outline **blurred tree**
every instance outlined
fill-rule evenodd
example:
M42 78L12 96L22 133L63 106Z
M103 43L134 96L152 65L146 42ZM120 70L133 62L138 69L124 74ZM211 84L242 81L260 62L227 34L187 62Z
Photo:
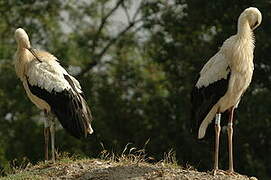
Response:
M72 138L60 128L57 133L58 150L95 157L101 152L101 142L107 150L112 150L117 153L121 152L127 143L131 142L136 147L141 147L150 138L147 148L147 153L158 160L163 158L164 152L174 149L180 164L190 163L200 170L210 169L212 165L212 144L197 141L190 132L190 92L200 69L209 58L214 55L225 39L236 32L236 26L238 17L245 8L251 6L257 6L263 14L263 23L255 32L256 43L255 56L255 72L251 86L239 106L236 119L235 142L235 153L236 170L241 173L256 176L260 179L267 179L271 177L271 158L266 156L271 150L271 126L269 106L271 102L270 90L271 86L271 74L269 50L271 45L268 38L271 30L267 22L271 15L270 4L266 1L258 2L250 0L235 1L195 0L170 0L166 1L158 0L137 1L127 0L66 1L8 0L0 0L0 10L2 17L0 21L0 143L0 165L8 166L6 162L27 157L32 163L43 159L42 145L43 141L43 117L39 110L27 99L21 84L16 77L12 61L12 57L16 50L16 46L13 35L16 28L23 27L29 34L34 47L44 49L56 55L68 70L79 78L85 92L94 115L94 126L95 134L89 139L81 141ZM223 169L227 167L227 157L226 134L222 134L221 160L220 165Z

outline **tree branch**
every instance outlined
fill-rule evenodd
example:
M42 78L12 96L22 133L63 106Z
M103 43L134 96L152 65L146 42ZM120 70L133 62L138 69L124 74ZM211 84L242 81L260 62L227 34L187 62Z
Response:
M133 27L135 27L133 26L142 20L143 19L139 19L133 22L129 23L130 24L115 37L108 42L108 43L98 55L99 60L112 45L113 44L122 36Z
M98 54L95 53L95 49L97 45L98 38L108 19L115 11L124 1L125 0L119 0L115 6L106 16L102 18L102 21L96 34L96 36L94 40L91 53L92 53L93 57L92 62L86 64L86 65L78 75L79 77L82 76L90 70L99 63L110 47L114 44L125 34L133 27L137 24L143 20L143 18L141 18L137 19L139 14L140 14L140 10L144 4L143 5L144 0L141 0L141 1L137 9L131 19L129 18L130 19L126 28L125 28L121 31L113 38L107 42L107 43ZM138 28L135 30L137 31L140 29ZM124 7L126 6L124 5L123 5Z
M141 0L141 1L135 13L134 14L133 19L132 17L132 21L135 21L143 5L143 1L145 0Z
M101 51L99 54L93 56L94 60L86 65L86 66L78 75L79 77L82 76L90 70L99 63L102 58L106 53L110 47L114 44L127 32L133 27L137 24L143 20L144 19L138 19L133 22L129 23L129 25L124 29L115 36L117 37L112 38L105 46Z
M122 8L123 6L124 12L125 12L128 23L132 23L131 22L130 14L129 14L127 6L123 3Z
M112 10L107 13L109 14L107 14L101 19L101 23L98 29L96 34L95 34L91 50L92 55L93 54L97 45L98 40L103 28L104 28L105 25L108 19L118 8L124 1L125 0L119 0L116 4L114 8L110 9Z

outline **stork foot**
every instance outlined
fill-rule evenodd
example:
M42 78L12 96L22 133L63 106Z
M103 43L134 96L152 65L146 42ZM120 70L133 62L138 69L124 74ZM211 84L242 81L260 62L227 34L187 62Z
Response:
M238 176L239 174L232 169L230 169L226 171L226 174L232 176Z
M224 170L217 169L213 169L212 172L213 175L225 175L226 174Z

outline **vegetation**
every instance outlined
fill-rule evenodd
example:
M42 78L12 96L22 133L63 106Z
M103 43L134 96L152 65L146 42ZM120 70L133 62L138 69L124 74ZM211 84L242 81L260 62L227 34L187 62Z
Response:
M147 163L145 154L141 150L136 153L132 152L127 153L123 152L121 156L117 156L103 151L103 156L99 159L95 159L72 157L67 156L67 154L55 163L47 162L38 163L36 166L29 165L25 168L21 168L13 169L13 174L0 178L1 180L32 179L38 180L51 179L77 179L84 180L91 179L95 180L102 179L114 180L115 179L125 180L127 179L140 180L144 179L148 180L157 179L169 179L192 180L197 179L220 180L225 180L229 179L234 180L258 180L254 177L248 177L239 174L235 176L230 176L225 172L221 172L215 176L210 173L199 172L196 170L190 167L185 168L177 165L173 154L170 151L166 156L164 160L157 163Z
M130 0L56 1L20 0L0 0L0 120L0 170L3 175L11 168L16 167L24 161L35 163L43 159L43 114L28 100L21 84L15 74L12 58L16 50L16 44L13 35L16 28L22 27L29 33L33 47L46 50L58 57L62 64L67 70L78 78L84 90L95 119L93 123L95 134L87 140L77 140L70 136L61 128L57 131L56 140L58 151L96 158L103 148L111 150L120 155L124 146L129 142L138 147L150 139L145 152L157 161L163 159L164 153L172 149L176 152L176 156L178 164L190 164L202 171L210 170L212 166L212 139L199 143L190 132L190 91L195 82L197 74L204 63L216 52L223 41L231 35L236 33L236 26L238 17L245 8L252 6L259 8L263 15L263 21L260 27L255 31L256 46L255 51L255 69L252 83L238 107L235 123L234 146L235 168L237 172L262 179L271 179L271 158L267 156L271 151L271 121L270 110L271 98L270 94L271 86L271 57L269 52L271 48L269 20L271 19L270 5L269 1L260 1L244 0L240 1L192 0L148 0L136 1ZM226 132L221 136L222 142L220 157L220 168L227 169L227 155Z

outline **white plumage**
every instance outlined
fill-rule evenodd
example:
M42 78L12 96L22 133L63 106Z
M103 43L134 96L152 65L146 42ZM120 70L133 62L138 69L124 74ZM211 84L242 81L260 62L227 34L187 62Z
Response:
M56 92L60 92L66 89L67 90L72 89L70 85L66 79L65 80L64 75L70 76L71 77L66 71L64 68L62 68L56 60L52 61L48 61L50 62L42 61L43 62L35 61L29 62L27 74L28 80L31 85L35 85L41 87L42 87L48 91L48 92L52 92L52 90L55 90ZM77 80L73 79L73 83L77 82L76 84L79 84L78 83ZM81 89L80 85L79 88L76 89L81 93Z
M210 84L222 79L227 79L228 72L231 72L228 89L226 93L217 103L211 110L200 126L198 138L203 138L207 127L211 122L215 115L217 111L223 112L231 107L236 105L239 101L242 95L250 84L253 72L254 67L253 62L254 38L253 33L250 27L249 21L245 21L248 19L248 15L258 16L260 13L258 9L254 8L248 8L240 15L238 23L238 32L236 35L232 36L224 42L219 52L208 61L200 73L200 77L196 85L197 89L203 86L207 87ZM258 20L258 17L257 21L261 22L261 15ZM251 19L255 19L257 18L251 18Z
M198 130L198 138L200 139L204 137L208 126L213 120L216 115L225 112L227 109L230 113L229 124L228 123L229 144L231 146L232 136L232 119L234 108L236 108L241 98L241 97L248 87L251 81L254 67L253 62L254 40L253 30L260 25L262 19L260 11L256 8L252 7L244 10L244 11L240 16L238 20L238 30L237 34L232 36L225 41L217 54L214 55L204 66L200 72L199 78L192 92L192 118L198 122L195 126ZM218 151L220 127L220 116L217 116L218 118L215 125L216 129L216 157L214 170L218 169ZM231 147L229 147L230 155L230 166L229 170L233 173L232 156Z
M200 71L200 75L199 79L196 84L196 86L197 88L206 87L210 84L222 79L227 79L228 74L230 71L228 68L229 64L223 53L219 51L216 55L211 58L204 66L202 70Z
M91 122L92 118L90 110L84 98L84 96L79 83L75 78L68 74L66 70L60 65L56 57L49 53L48 52L36 50L31 48L28 36L23 29L20 28L15 31L15 36L18 46L15 58L15 67L16 73L22 82L27 94L30 99L39 109L44 110L46 114L51 113L57 116L58 119L64 128L72 135L77 138L85 137L93 132L90 122ZM54 122L49 119L45 123L45 144L48 146L48 141L49 129L51 133L52 151L52 158L55 159L54 154ZM48 147L45 151L46 160L48 158Z

